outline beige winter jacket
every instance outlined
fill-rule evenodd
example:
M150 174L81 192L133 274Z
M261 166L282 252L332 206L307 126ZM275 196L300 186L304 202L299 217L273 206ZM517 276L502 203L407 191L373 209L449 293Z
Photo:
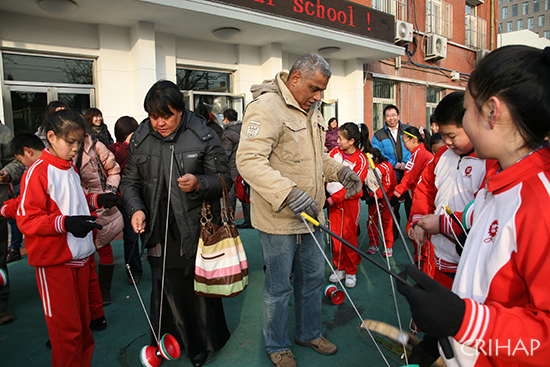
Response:
M301 219L294 214L286 205L285 201L292 188L296 186L318 202L320 210L325 202L324 182L337 181L337 173L343 166L324 152L324 137L327 127L320 112L316 106L312 107L308 113L300 107L284 83L288 77L288 73L282 72L273 80L266 80L260 85L254 85L251 89L254 99L246 108L236 160L238 171L251 188L251 211L252 225L263 232L274 234L296 234L309 232ZM321 209L318 220L324 224L324 215Z
M82 156L82 161L80 171L82 187L86 193L98 193L111 192L116 193L121 179L120 174L120 167L116 161L114 155L105 145L98 141L94 144L89 134L85 134L84 149ZM100 248L108 244L118 236L123 231L124 222L121 213L115 206L109 209L97 209L96 212L98 218L96 222L102 225L103 229L98 231L95 243L96 247Z

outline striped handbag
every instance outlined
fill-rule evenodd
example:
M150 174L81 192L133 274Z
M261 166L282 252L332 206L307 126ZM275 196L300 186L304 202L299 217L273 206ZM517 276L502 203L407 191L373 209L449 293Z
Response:
M243 291L248 283L248 265L246 255L240 237L233 220L233 213L229 202L227 186L222 176L215 175L220 178L223 186L222 210L221 217L223 225L219 226L212 222L211 208L209 202L203 201L200 236L196 255L194 285L195 294L206 297L234 297Z

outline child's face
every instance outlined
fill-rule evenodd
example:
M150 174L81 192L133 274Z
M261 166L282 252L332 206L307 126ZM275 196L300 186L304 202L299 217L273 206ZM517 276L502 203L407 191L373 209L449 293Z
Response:
M473 146L468 136L462 127L458 127L457 125L451 124L449 125L443 125L439 126L439 131L442 137L443 142L458 155L462 155L466 154L472 150Z
M476 154L479 158L493 158L487 151L490 140L490 136L486 134L489 125L476 105L474 100L468 90L465 94L464 105L465 113L463 119L463 123L464 129L468 134L474 146L475 146Z
M403 135L402 140L403 138L403 143L406 149L410 152L411 152L419 145L418 143L418 139L407 136L409 135L404 134Z
M354 146L355 139L348 140L345 136L345 132L338 131L338 138L337 142L339 146L340 149L347 153L349 153L347 151Z
M34 162L40 158L42 152L34 149L25 147L24 150L23 155L15 154L14 155L17 160L21 162L24 166L28 168L34 164Z
M52 131L48 131L47 135L50 146L49 150L51 154L62 159L69 161L73 159L77 155L84 138L84 130L74 130L64 136L58 136Z

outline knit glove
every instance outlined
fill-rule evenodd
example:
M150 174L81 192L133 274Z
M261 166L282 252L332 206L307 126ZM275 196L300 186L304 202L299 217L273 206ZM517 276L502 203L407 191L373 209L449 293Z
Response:
M345 199L357 195L361 191L362 187L362 183L360 178L350 167L345 166L337 173L338 181L345 187L346 191Z
M105 193L103 194L99 194L97 197L97 203L99 208L107 208L107 209L111 208L116 205L116 204L118 200L118 196L114 193Z
M316 219L319 215L318 202L310 197L307 193L297 188L298 187L293 187L286 200L288 206L293 213L299 216L303 212Z
M392 196L390 199L390 203L392 207L398 206L400 202L398 198L396 196Z
M427 275L410 263L406 268L406 271L401 273L399 276L406 280L408 275L418 283L413 287L397 282L397 290L408 299L412 316L418 328L426 334L439 339L448 336L454 336L459 330L463 320L466 308L465 303L461 298Z
M428 335L425 335L423 340L420 343L413 347L410 355L408 359L409 364L416 364L422 367L431 367L436 360L440 357L438 346L437 339L432 337Z
M102 230L102 226L94 221L98 218L94 216L67 216L64 221L64 225L66 232L70 232L72 234L76 237L82 238L86 237L87 234L94 229Z

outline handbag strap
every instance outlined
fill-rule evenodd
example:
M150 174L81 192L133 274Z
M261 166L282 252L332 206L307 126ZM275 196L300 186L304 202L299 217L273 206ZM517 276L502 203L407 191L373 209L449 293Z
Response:
M229 196L227 186L225 180L222 176L218 175L213 175L219 178L222 183L223 191L222 190L223 195L222 202L222 211L221 215L223 223L227 223L229 221L234 222L233 211L229 201Z

